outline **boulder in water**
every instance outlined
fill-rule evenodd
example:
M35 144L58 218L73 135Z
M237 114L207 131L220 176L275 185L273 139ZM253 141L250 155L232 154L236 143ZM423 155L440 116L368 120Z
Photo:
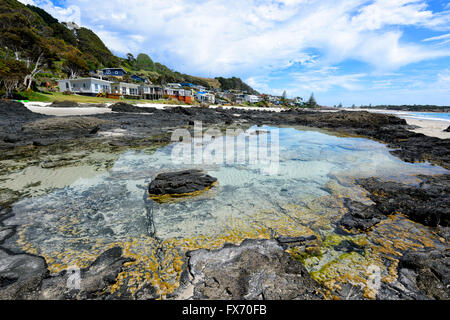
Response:
M217 179L206 174L200 170L184 170L186 171L163 173L159 174L151 183L149 187L149 194L151 199L160 203L167 202L179 198L196 196L210 189L217 181Z

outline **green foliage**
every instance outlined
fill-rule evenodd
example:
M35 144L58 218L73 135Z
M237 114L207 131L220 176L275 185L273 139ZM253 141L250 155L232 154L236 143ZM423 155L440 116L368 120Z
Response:
M259 93L245 83L239 78L234 77L230 78L217 77L216 79L219 81L223 90L238 90L246 92L250 94L258 95Z
M154 71L155 66L154 63L150 57L146 54L140 53L142 54L139 54L136 60L135 66L136 70Z
M314 108L318 107L318 105L316 101L313 92L310 97L306 103L305 102L305 107Z
M110 51L104 44L98 36L90 30L85 28L79 28L77 32L79 43L78 49L82 52L89 55L93 57L99 62L98 67L102 66L107 67L116 67L119 63L119 59L113 55Z

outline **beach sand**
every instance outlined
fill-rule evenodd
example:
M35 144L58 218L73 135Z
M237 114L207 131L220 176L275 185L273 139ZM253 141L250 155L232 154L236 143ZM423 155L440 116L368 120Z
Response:
M450 122L444 121L415 119L404 117L408 124L420 127L420 128L412 130L411 131L424 134L428 136L437 137L443 139L450 139L450 132L444 132L443 130L447 129L450 125Z

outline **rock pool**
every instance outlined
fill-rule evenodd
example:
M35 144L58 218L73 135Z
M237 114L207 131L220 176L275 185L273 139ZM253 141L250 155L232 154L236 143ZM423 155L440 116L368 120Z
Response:
M387 218L367 233L343 234L336 231L336 223L346 211L342 200L346 198L370 204L365 191L353 182L356 178L373 177L416 184L418 174L447 174L448 170L425 163L406 163L393 156L385 145L368 139L335 135L331 132L306 128L277 128L264 126L251 128L234 138L237 150L246 148L238 138L256 136L263 140L276 132L279 137L279 150L276 173L269 174L262 165L248 161L211 164L177 163L172 162L172 151L184 143L175 143L155 149L125 150L114 153L91 153L83 158L95 158L94 162L84 161L81 165L73 162L57 168L38 166L19 169L1 176L0 189L15 193L27 187L31 191L12 205L13 216L3 222L5 226L17 226L16 234L5 241L4 246L13 251L24 251L45 257L51 271L55 273L70 267L84 267L103 251L117 245L122 247L126 256L134 258L134 262L127 263L117 283L109 288L113 293L125 285L132 294L148 283L154 286L162 297L171 293L178 287L186 250L202 248L217 248L228 242L238 243L247 238L266 239L282 236L290 237L314 235L318 238L309 254L300 253L294 248L289 249L293 257L301 260L313 277L332 291L347 283L362 287L367 298L373 297L377 287L367 285L371 276L368 272L375 268L383 281L393 281L395 277L396 255L404 249L447 245L444 241L429 228L409 220L400 214ZM216 186L200 196L171 203L158 204L150 200L147 193L148 185L158 173L186 169L200 169L219 180ZM64 154L69 160L77 155ZM192 145L199 144L194 138Z

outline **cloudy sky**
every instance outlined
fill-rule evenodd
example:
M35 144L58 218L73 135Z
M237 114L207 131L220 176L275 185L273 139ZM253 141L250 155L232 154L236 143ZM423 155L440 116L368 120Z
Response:
M341 103L347 106L354 104L429 104L450 105L450 1L444 0L264 0L26 0L20 2L36 5L46 10L61 21L74 21L95 31L115 54L122 56L129 52L136 55L141 52L149 54L153 59L181 72L206 77L225 76L238 76L261 92L280 94L286 89L288 96L308 97L313 91L319 103L332 106Z

